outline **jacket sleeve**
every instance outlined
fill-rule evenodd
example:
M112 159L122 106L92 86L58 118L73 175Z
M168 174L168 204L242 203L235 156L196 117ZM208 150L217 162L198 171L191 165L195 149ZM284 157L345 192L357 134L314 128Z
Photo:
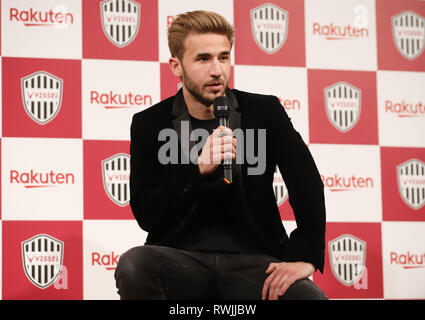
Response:
M182 170L174 170L175 175L165 177L162 165L158 159L158 134L153 128L153 118L145 116L142 112L133 116L131 127L131 137L130 148L131 160L130 183L130 203L133 214L139 225L142 229L155 235L155 238L163 238L175 229L179 224L183 223L184 219L187 215L191 206L195 203L194 199L197 197L198 187L204 177L199 172L198 167L192 164L182 165L175 164L175 166L181 166Z
M273 96L269 111L271 112L269 118L272 141L273 152L278 166L288 190L289 202L293 210L295 216L297 227L290 235L289 244L289 248L285 248L291 261L299 261L310 262L323 273L324 261L326 216L323 183L314 161L310 152L300 135L294 128L287 114L277 98Z

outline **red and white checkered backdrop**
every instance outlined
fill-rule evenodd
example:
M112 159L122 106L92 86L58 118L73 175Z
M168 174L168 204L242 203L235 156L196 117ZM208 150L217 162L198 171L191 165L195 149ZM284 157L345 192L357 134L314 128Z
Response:
M332 298L413 299L425 297L425 1L404 0L98 0L1 0L1 230L1 299L118 299L113 274L120 254L132 247L144 243L147 234L138 227L128 204L129 152L129 128L132 115L175 93L179 84L168 66L167 28L178 13L199 9L217 11L236 27L235 42L232 52L232 76L230 86L246 91L276 95L312 152L324 182L327 210L326 256L324 274L314 273L313 280ZM275 191L283 222L289 233L296 227L282 179L277 171L275 178Z

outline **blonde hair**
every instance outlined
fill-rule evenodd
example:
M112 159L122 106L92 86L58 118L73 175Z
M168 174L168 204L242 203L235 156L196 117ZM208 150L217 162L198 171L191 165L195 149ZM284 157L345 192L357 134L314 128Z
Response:
M168 30L168 44L172 57L176 57L182 60L185 48L183 43L189 33L193 32L201 34L206 33L212 33L225 35L228 39L232 48L234 37L234 29L232 25L230 25L224 17L214 12L198 10L200 11L196 11L188 12L178 15L176 19L173 21Z

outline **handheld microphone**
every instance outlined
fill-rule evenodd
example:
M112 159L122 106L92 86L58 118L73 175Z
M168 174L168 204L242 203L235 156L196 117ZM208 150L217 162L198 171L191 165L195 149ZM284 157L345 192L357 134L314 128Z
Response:
M219 125L226 126L224 127L229 127L229 99L225 96L220 96L215 98L213 106L214 106L214 114L219 120ZM223 161L223 168L224 174L223 181L227 184L232 184L232 169L231 165L232 161L231 159L227 159Z

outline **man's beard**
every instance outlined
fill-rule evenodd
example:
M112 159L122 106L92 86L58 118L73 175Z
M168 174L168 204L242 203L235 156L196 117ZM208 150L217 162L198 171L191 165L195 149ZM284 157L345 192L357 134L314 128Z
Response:
M202 89L201 84L199 84L192 80L187 74L184 69L183 67L183 81L186 88L193 97L198 101L207 107L209 107L212 103L213 105L214 98L212 99L202 95ZM221 96L224 95L225 89L227 85L227 83L225 83L225 80L217 78L210 82L219 82L223 84L223 88L218 92L217 96Z

